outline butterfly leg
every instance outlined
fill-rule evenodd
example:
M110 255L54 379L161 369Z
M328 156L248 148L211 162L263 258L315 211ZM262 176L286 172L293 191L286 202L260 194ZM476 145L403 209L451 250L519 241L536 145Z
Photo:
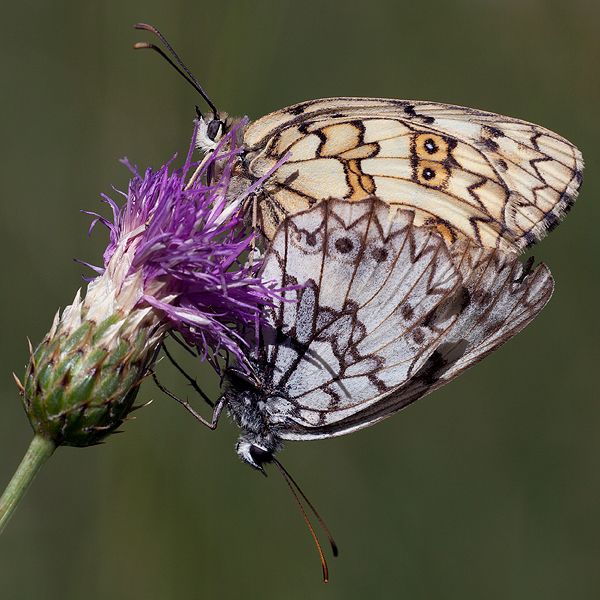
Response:
M210 422L200 415L191 405L188 400L182 400L163 386L159 381L154 371L151 372L151 373L155 383L161 391L178 402L199 421L212 430L216 429L220 415L226 402L225 396L221 397L214 406L212 421Z
M253 194L252 199L252 230L255 234L257 230L258 195L257 194ZM256 237L253 237L250 248L248 264L251 271L254 263L254 258L256 250Z
M185 188L186 190L190 189L204 169L206 164L209 160L213 152L209 152L203 159L196 169L192 176L188 182Z
M210 429L215 430L217 426L219 418L223 409L225 405L225 398L223 395L216 404L214 408L213 415L211 423L203 417L191 406L187 400L185 401L176 398L180 403L189 412L199 421Z

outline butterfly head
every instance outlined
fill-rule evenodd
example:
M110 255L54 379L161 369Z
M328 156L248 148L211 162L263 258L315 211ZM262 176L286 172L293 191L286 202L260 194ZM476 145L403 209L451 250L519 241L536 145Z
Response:
M226 112L212 112L202 115L196 107L198 117L195 121L198 125L198 129L196 137L195 145L201 152L206 153L214 151L225 135L230 132L233 126L241 120L229 117ZM236 139L236 146L240 145L242 138L241 132L238 132L239 139Z

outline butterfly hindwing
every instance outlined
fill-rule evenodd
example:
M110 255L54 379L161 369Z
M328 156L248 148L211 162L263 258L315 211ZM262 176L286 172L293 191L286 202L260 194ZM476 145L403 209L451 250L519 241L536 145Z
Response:
M313 431L311 437L327 437L338 435L337 431L349 432L364 427L364 423L372 424L391 415L447 383L484 358L518 333L538 314L551 297L554 285L549 269L542 262L532 273L525 273L515 253L508 255L499 251L478 249L465 243L453 248L453 257L458 263L468 297L455 323L442 342L410 380L369 409L368 414L357 413L349 416L333 428L323 427Z
M440 358L437 363L446 363L438 375L442 383L435 382L435 388L446 383L482 359L518 333L537 315L550 299L554 288L554 281L547 266L541 263L531 272L526 271L515 255L481 249L474 249L467 244L458 243L452 250L452 255L462 275L463 282L470 295L470 301L457 320L451 333L437 350Z
M389 206L378 200L372 199L356 203L336 200L324 201L311 210L289 217L279 229L266 256L263 278L279 285L300 286L293 291L295 302L284 302L265 313L269 326L263 327L259 361L263 374L263 389L274 399L269 408L271 424L282 426L282 439L299 439L297 431L336 423L351 414L360 413L405 382L420 369L444 338L458 317L462 300L460 276L441 237L434 232L414 226L412 211L397 212L395 220L389 220Z
M231 415L244 431L237 445L238 455L255 468L261 468L256 452L264 452L268 460L281 446L281 440L307 440L338 436L372 425L443 385L513 337L537 315L552 295L553 279L543 263L533 270L519 263L516 253L475 247L467 241L458 241L449 247L436 230L415 225L414 211L400 210L394 213L385 202L373 198L360 201L325 200L310 209L285 218L265 255L262 277L285 289L284 298L264 310L257 343L249 345L247 360L252 376L229 374L224 399Z

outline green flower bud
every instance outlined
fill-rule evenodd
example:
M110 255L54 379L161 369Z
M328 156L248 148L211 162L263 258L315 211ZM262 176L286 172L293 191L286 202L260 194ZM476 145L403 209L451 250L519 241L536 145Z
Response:
M147 309L120 310L115 307L115 294L110 294L107 302L106 287L99 283L91 286L83 303L78 293L73 304L65 309L61 319L57 313L51 330L35 351L30 348L30 359L22 389L24 406L35 432L59 445L86 446L97 444L121 425L131 410L141 382L147 374L148 366L164 333L155 311ZM126 292L122 297L131 298Z

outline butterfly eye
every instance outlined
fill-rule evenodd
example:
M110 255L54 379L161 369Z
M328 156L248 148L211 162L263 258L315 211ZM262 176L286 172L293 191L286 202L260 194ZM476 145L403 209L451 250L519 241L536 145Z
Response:
M223 122L217 119L213 119L208 125L207 132L207 136L211 141L215 141L222 131L223 127Z
M258 467L261 468L264 463L268 463L273 462L274 458L272 453L263 449L256 445L252 444L249 449L250 455Z

